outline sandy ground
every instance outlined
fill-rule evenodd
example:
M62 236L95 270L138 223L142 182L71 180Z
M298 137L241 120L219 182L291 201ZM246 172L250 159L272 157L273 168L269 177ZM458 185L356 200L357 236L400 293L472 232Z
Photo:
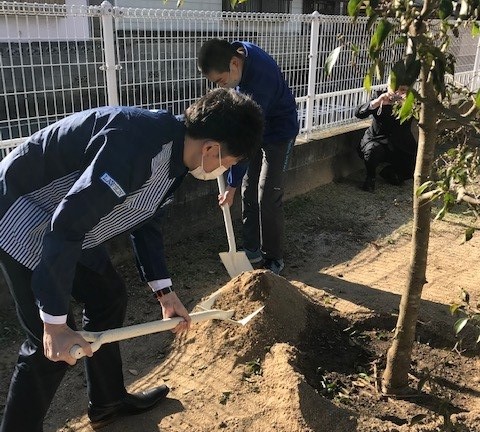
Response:
M460 432L480 430L480 368L475 347L466 342L461 353L452 351L456 341L449 305L459 299L461 287L469 292L473 301L480 301L480 276L477 269L480 258L480 234L465 244L463 240L464 225L471 220L459 213L432 225L428 270L411 370L412 388L425 378L421 393L407 400L386 399L377 390L409 265L411 228L411 182L397 188L380 183L374 195L357 190L361 174L353 178L324 186L287 203L287 266L282 278L261 270L244 274L230 281L218 257L218 252L228 250L222 228L169 247L169 260L178 294L190 310L203 298L223 287L223 293L214 306L218 308L235 310L235 319L242 318L259 307L266 306L246 327L215 320L196 324L187 335L175 338L167 332L122 342L125 378L129 390L135 392L164 382L172 388L167 401L149 413L119 420L103 431L241 431L330 432L441 431L446 416ZM91 431L87 418L84 372L80 364L70 369L59 390L46 420L45 431ZM140 283L129 254L116 261L130 288L127 325L159 319L160 310L144 285ZM0 402L4 401L9 378L21 336L11 316L2 318L2 357L0 365Z

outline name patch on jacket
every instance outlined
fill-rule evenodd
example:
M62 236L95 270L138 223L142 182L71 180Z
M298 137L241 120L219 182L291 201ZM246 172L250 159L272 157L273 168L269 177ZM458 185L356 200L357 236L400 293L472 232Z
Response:
M126 194L125 192L122 188L108 173L104 173L100 178L115 194L116 196L120 198L125 196Z

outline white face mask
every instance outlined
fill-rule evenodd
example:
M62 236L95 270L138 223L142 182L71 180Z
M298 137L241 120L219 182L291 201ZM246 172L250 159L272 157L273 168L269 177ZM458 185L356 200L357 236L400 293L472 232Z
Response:
M202 154L202 157L201 165L190 172L191 175L200 180L215 180L228 169L221 164L221 152L219 147L219 160L220 166L214 170L210 172L205 172L203 165L204 158Z

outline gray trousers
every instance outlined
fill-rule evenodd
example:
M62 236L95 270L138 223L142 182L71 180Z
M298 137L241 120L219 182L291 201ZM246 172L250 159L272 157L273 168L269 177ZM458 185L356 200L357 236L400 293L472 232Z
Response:
M274 260L283 259L284 247L284 213L283 202L285 179L285 174L290 154L296 138L284 142L271 144L264 144L254 157L250 161L248 169L243 179L242 188L243 247L253 251L260 248L265 258Z

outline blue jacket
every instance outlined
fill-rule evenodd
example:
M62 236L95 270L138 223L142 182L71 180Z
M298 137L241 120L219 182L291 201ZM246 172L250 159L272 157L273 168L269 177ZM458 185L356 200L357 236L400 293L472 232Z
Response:
M294 139L299 131L298 117L295 99L276 61L267 53L253 43L242 41L236 41L231 44L237 49L243 46L245 57L241 80L238 87L240 92L251 96L261 106L265 120L265 129L263 140L265 144L283 143ZM228 184L234 187L239 185L248 165L244 164L238 164L231 167L228 178Z
M26 267L33 270L32 287L41 310L51 315L65 315L68 310L76 264L81 261L93 266L99 245L121 233L131 232L135 251L144 279L148 281L169 278L163 251L163 241L158 222L159 213L188 171L183 163L184 125L170 114L162 111L153 113L143 109L124 107L104 107L74 114L37 132L0 162L0 248Z

